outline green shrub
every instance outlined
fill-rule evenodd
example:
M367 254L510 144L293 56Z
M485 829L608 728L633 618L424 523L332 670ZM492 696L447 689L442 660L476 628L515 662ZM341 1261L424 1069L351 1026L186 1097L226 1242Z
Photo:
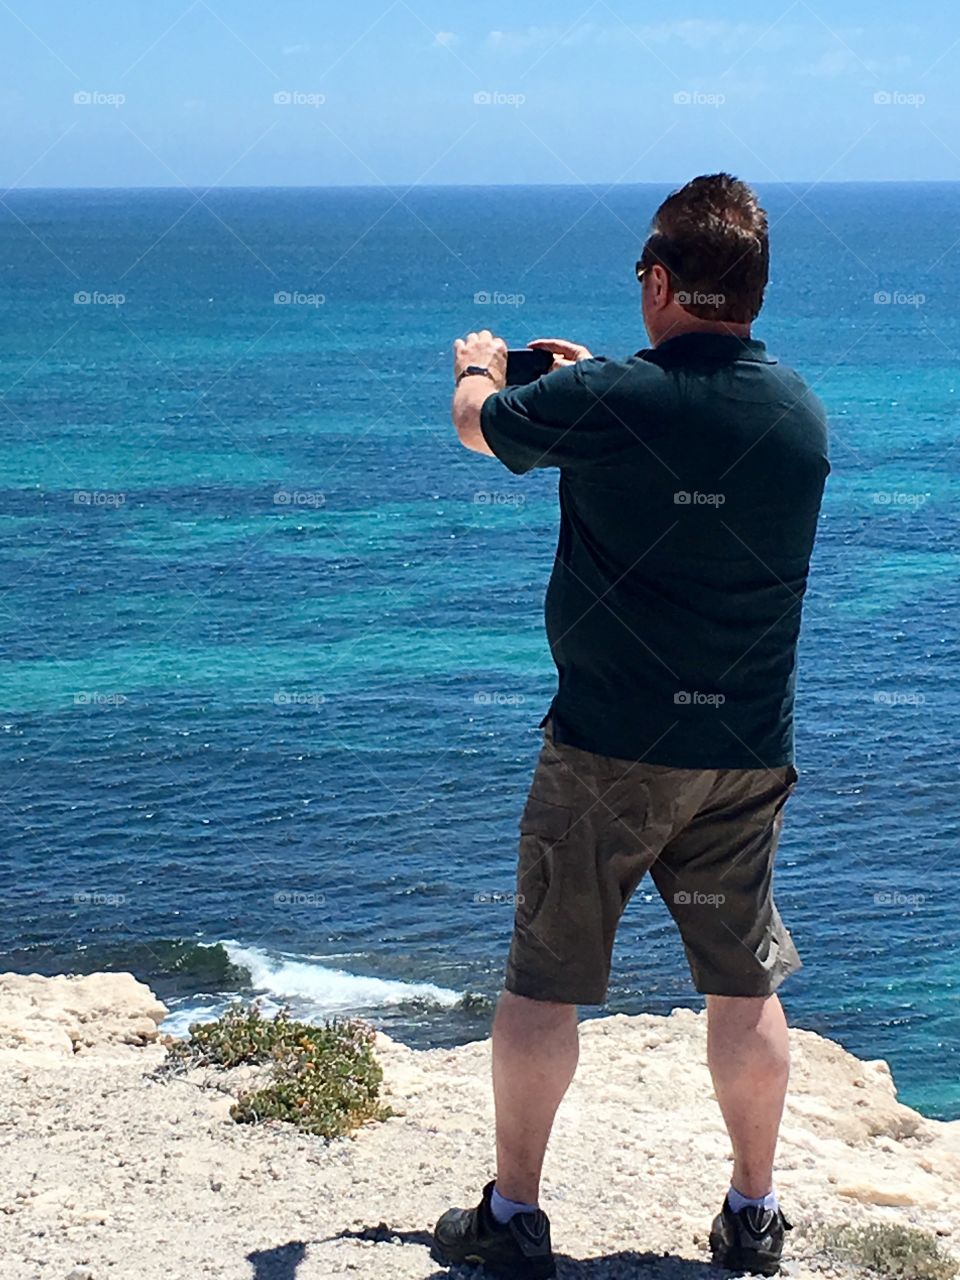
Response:
M216 1021L191 1025L188 1038L171 1043L163 1072L174 1073L196 1067L232 1068L245 1065L266 1066L265 1082L255 1089L240 1093L229 1114L241 1124L275 1120L290 1122L302 1130L329 1139L347 1134L369 1121L385 1119L392 1113L378 1101L383 1073L373 1053L374 1031L357 1020L333 1020L319 1027L291 1019L284 1009L274 1018L265 1018L256 1007L234 1004Z
M826 1228L821 1236L825 1252L890 1280L953 1280L957 1273L957 1265L942 1249L935 1237L919 1229L891 1224L874 1223L864 1227L843 1226Z

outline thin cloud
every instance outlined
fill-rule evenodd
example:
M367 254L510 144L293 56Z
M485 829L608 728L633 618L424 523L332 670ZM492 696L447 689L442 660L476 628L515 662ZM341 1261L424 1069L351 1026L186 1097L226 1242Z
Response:
M723 20L686 19L652 24L619 23L615 25L581 23L571 27L559 24L531 26L523 30L494 30L487 35L486 43L489 48L511 54L555 47L572 47L588 43L600 45L622 44L631 32L641 44L654 45L676 44L688 49L705 50L727 54L750 48L771 52L788 47L797 40L797 28Z
M593 24L586 23L570 28L565 25L532 26L524 30L493 30L487 36L486 43L489 48L509 54L524 53L531 50L576 46L592 39L602 39L602 29Z
M904 72L912 66L912 59L907 55L898 55L891 59L881 60L860 57L852 50L841 46L825 50L817 60L801 67L802 74L819 79L830 79L852 76L866 72L873 75Z
M762 49L767 52L788 47L796 39L795 28L723 20L685 19L672 22L635 26L630 27L638 37L648 43L676 43L695 50L716 50L726 54L752 48Z

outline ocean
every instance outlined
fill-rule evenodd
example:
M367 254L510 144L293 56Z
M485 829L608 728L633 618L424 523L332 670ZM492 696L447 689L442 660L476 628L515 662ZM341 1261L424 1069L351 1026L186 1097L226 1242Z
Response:
M0 968L47 973L130 968L169 1003L173 1030L253 993L312 1017L356 1011L413 1045L447 1045L485 1036L509 938L517 823L554 680L540 612L556 538L556 473L517 478L460 448L449 425L450 341L470 328L492 327L516 346L535 336L564 336L617 356L645 345L632 266L664 187L57 191L9 191L0 203L0 771ZM778 867L778 900L807 965L783 990L791 1021L835 1037L861 1057L889 1059L903 1099L932 1116L960 1117L960 953L957 949L960 697L960 456L960 184L760 186L772 223L773 280L756 334L814 385L831 415L833 466L806 608L797 712L799 787L789 807ZM632 902L620 932L608 1012L658 1012L698 1003L667 910L646 884Z

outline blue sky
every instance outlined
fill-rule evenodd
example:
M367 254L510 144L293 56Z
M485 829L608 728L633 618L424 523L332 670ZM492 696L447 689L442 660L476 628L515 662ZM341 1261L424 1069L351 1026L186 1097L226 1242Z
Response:
M724 6L697 0L662 5L626 3L467 5L418 0L360 0L350 5L301 0L87 0L0 0L0 98L5 126L0 144L0 183L12 186L157 186L680 181L699 171L727 168L753 181L960 180L960 11L953 0L929 0L923 5L791 1Z

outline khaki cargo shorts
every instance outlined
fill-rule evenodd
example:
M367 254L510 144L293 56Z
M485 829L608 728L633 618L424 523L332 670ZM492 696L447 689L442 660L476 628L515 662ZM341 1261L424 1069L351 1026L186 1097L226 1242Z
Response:
M549 724L521 821L515 926L507 967L506 990L535 999L574 1004L602 1004L606 997L615 935L623 910L647 871L680 930L695 987L700 993L730 996L766 996L800 966L800 958L773 902L772 874L783 809L798 779L793 765L770 769L678 769L601 756L553 741Z

